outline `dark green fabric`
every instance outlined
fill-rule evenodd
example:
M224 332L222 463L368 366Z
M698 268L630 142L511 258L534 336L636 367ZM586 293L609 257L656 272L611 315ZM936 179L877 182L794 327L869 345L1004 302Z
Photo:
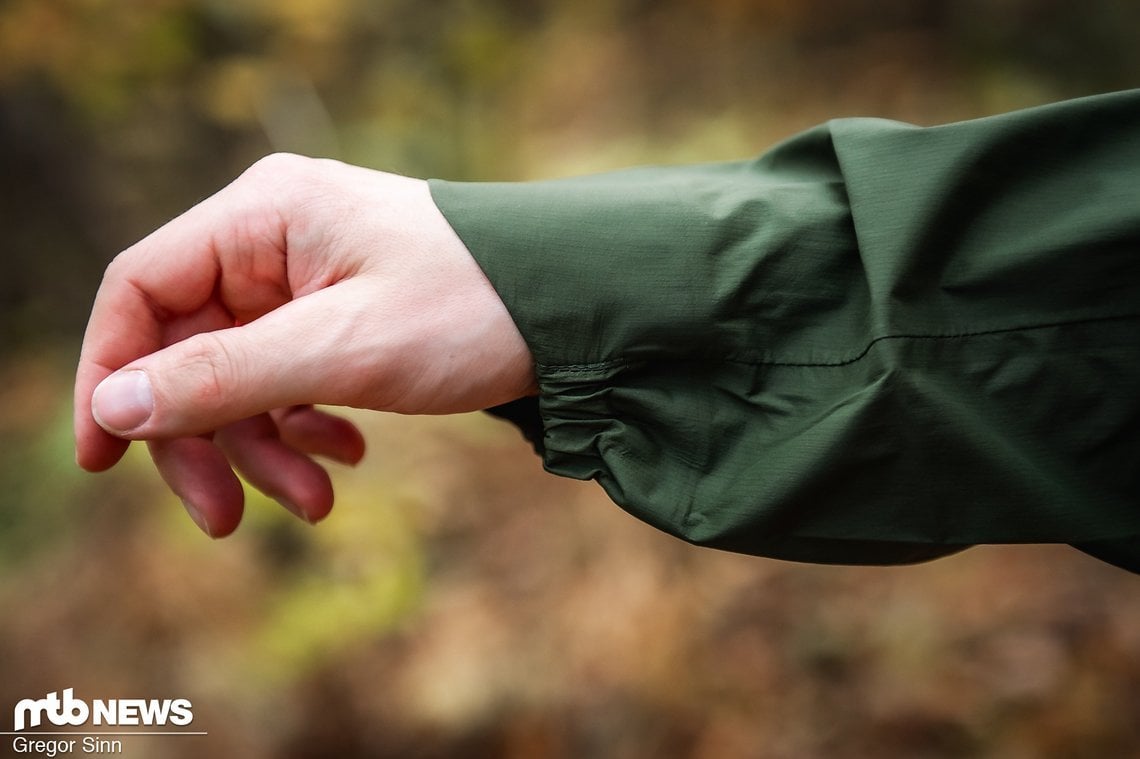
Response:
M598 480L616 502L643 520L695 543L779 558L819 562L897 563L929 559L982 542L1070 542L1123 567L1140 564L1140 90L1077 100L985 119L925 129L872 118L836 120L788 140L754 161L638 170L526 184L430 182L434 198L506 303L536 360L544 464L554 474Z

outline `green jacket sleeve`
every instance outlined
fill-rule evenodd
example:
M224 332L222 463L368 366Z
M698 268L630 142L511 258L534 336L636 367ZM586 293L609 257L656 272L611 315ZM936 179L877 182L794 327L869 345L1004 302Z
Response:
M702 545L792 560L851 563L900 563L933 558L977 543L1068 542L1125 567L1140 569L1140 89L928 129L875 119L839 119L792 138L754 161L638 170L526 184L431 182L432 196L499 292L534 354L540 392L530 411L546 469L563 476L597 480L618 505L661 529Z

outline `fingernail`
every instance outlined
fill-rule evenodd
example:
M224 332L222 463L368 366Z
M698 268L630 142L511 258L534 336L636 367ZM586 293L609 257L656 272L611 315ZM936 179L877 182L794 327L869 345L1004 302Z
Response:
M298 505L287 499L281 498L277 498L278 503L284 507L293 514L310 525L315 524L309 517Z
M213 535L208 523L202 513L192 503L185 499L182 499L182 504L190 517L194 522L208 537L213 538Z
M98 424L111 433L125 433L135 429L147 421L153 412L154 404L150 381L145 372L137 369L114 373L101 382L94 392L92 402L92 412Z

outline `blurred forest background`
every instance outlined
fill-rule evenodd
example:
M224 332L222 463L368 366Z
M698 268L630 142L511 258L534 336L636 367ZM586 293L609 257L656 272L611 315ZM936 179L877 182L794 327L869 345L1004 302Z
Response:
M308 529L253 493L240 532L216 544L199 535L136 446L117 470L93 477L75 469L70 434L70 381L85 318L104 266L120 249L227 182L259 156L277 149L320 155L413 175L466 179L526 179L630 165L745 157L831 116L872 115L933 124L1140 84L1140 3L1124 0L654 0L245 0L0 0L0 217L5 265L0 293L0 724L17 700L71 687L83 698L190 698L203 738L128 738L125 755L153 757L754 757L758 758L965 757L1140 757L1140 580L1063 547L984 547L928 565L899 569L800 566L691 548L631 519L590 485L550 478L514 431L481 415L425 419L359 414L371 451L358 470L334 469L338 506L320 528Z

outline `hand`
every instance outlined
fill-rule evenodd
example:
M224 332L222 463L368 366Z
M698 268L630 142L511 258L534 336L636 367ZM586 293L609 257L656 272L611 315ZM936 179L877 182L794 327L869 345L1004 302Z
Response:
M447 413L483 409L535 391L532 358L501 300L432 201L425 182L328 161L277 154L261 160L229 186L123 252L109 266L94 303L83 344L75 385L75 427L77 463L91 472L107 469L119 460L131 440L146 440L156 468L200 527L214 538L231 533L241 519L243 493L233 468L306 521L317 522L331 510L333 495L328 475L312 455L356 464L365 452L362 436L351 423L313 408L312 404L342 405L406 413Z

